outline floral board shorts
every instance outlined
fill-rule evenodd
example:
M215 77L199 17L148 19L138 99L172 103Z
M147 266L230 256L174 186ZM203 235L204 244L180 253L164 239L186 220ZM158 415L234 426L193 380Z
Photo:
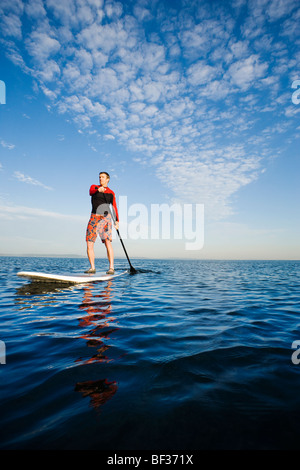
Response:
M103 243L107 240L112 241L112 220L110 215L105 216L101 215L97 215L92 213L90 219L88 223L86 234L86 241L95 242L97 238L97 234L99 236Z

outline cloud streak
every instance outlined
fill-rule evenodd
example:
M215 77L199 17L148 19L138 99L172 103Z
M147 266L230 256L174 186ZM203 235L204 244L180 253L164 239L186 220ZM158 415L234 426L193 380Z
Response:
M54 188L49 187L37 180L27 175L25 175L19 171L15 171L13 175L14 177L20 181L25 183L28 184L41 187L47 190L51 190Z
M43 217L60 220L68 220L76 222L86 223L86 217L76 215L68 214L62 214L57 212L49 211L42 209L23 206L17 205L19 206L14 205L0 204L0 218L12 219L19 218L17 219L39 218Z
M0 142L2 147L7 149L9 150L13 150L15 147L15 145L11 143L9 143L3 140L1 140L1 142Z

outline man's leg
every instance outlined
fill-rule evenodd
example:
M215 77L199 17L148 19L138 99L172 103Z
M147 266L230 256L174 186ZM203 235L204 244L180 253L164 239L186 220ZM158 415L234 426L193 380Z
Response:
M109 269L114 269L114 254L112 244L110 241L111 240L106 239L104 242L106 247L108 259L109 261Z
M91 267L91 269L95 269L95 261L94 246L94 242L91 241L87 241L87 254Z

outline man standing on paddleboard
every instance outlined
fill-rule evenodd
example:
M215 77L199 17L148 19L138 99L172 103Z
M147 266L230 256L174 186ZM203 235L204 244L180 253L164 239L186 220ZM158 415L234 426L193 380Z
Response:
M98 235L106 247L109 264L109 269L106 274L114 274L114 256L112 244L112 217L109 206L112 205L115 221L115 227L118 231L119 223L118 211L117 208L115 194L108 186L108 184L110 177L107 172L100 172L99 177L100 185L91 185L89 193L91 197L92 209L91 215L88 224L86 234L87 250L87 254L91 267L85 273L93 274L96 273L95 264L94 244Z

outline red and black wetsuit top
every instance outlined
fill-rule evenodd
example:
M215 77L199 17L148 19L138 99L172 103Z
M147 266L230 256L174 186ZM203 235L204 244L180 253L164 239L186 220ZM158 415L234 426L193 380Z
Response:
M113 208L113 214L116 221L119 221L118 211L117 209L115 193L109 188L107 186L104 193L98 191L99 185L91 185L89 193L91 197L92 209L92 213L98 215L106 215L110 213L109 205L111 204Z

